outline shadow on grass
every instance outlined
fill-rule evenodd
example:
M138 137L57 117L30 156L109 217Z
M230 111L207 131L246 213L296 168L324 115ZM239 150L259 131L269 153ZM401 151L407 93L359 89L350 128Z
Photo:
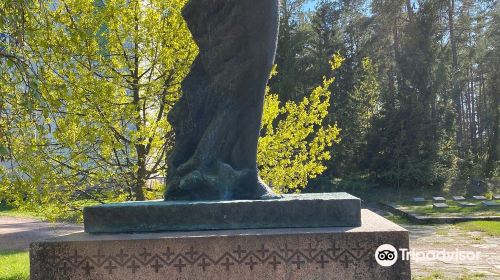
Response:
M16 208L12 206L1 203L0 204L0 216L6 216L24 218L42 218L36 213L27 211L23 211Z

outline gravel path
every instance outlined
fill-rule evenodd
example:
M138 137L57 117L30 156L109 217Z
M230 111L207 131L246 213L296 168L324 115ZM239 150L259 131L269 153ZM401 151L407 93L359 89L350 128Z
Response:
M469 232L452 225L436 225L432 226L414 225L403 225L406 229L410 231L410 248L420 252L440 251L455 252L456 250L474 252L478 254L473 260L461 260L452 258L448 258L444 260L436 260L421 258L412 258L411 263L413 276L428 276L434 273L440 274L447 279L500 279L500 238L496 237L492 237L482 232ZM475 276L478 278L471 278Z
M400 225L410 231L410 249L414 249L416 253L427 253L431 251L438 251L454 252L457 250L475 252L479 254L477 260L454 260L453 258L442 260L434 260L422 258L411 258L412 276L416 279L433 275L439 275L438 279L500 279L500 238L496 237L492 237L482 232L471 232L465 231L453 225L441 225ZM365 204L364 206L377 213L383 216L388 216L393 215L379 208L374 204Z
M82 225L55 223L42 222L39 220L26 218L8 217L0 216L0 251L7 250L27 250L29 247L29 243L35 241L72 233L83 230Z

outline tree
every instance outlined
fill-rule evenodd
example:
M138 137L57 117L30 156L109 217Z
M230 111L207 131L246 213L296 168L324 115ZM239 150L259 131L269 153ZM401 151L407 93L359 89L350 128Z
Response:
M344 120L342 129L341 138L346 141L337 146L335 151L340 158L346 159L342 164L344 174L349 175L348 171L361 171L368 166L363 162L366 159L367 137L372 127L374 119L376 118L379 110L379 103L380 87L376 76L377 68L369 57L362 60L362 74L350 95L348 101L349 114L343 114L349 117Z
M284 0L280 2L280 18L278 42L278 47L275 62L279 66L280 70L270 82L271 88L280 95L281 100L292 100L296 101L308 91L304 82L303 74L306 70L307 65L304 52L308 43L307 26L304 26L305 16L302 10L305 0Z
M392 65L386 70L392 78L385 80L382 87L381 104L381 112L374 121L373 127L368 134L368 144L367 163L372 177L385 185L400 187L441 187L449 174L443 171L451 169L451 160L448 156L450 134L453 134L449 122L452 107L448 95L448 74L446 64L447 60L440 44L443 37L441 30L446 23L442 19L441 13L444 9L439 1L422 1L417 10L408 2L400 1L384 9L377 10L382 14L390 13L396 23L391 33L392 52L386 52L383 57L374 56L378 65ZM386 80L388 85L384 86Z
M448 26L449 30L451 54L452 64L452 93L454 102L456 119L456 142L458 146L462 146L462 121L461 96L461 92L458 86L457 75L458 77L458 63L457 46L454 19L455 15L455 0L448 0Z
M483 109L479 111L481 120L482 132L480 136L485 135L485 140L481 146L485 147L484 152L486 160L484 166L484 175L488 177L493 176L500 176L500 79L500 5L497 5L491 9L490 24L485 31L485 35L480 39L484 42L480 45L484 46L481 59L483 67L480 72L480 83L479 88L482 89L480 96L479 101Z
M34 205L58 205L65 204L70 208L75 195L95 201L103 201L109 197L99 197L99 193L92 191L99 185L108 184L113 186L115 193L113 199L126 199L143 200L147 198L146 181L165 172L166 155L173 140L165 115L180 95L180 83L186 74L197 51L180 13L185 0L171 1L85 1L63 0L54 4L50 1L44 1L37 5L30 5L24 21L24 40L21 45L23 60L32 67L22 69L37 79L31 82L29 98L23 95L26 83L22 80L20 71L2 71L2 89L8 122L9 140L8 147L16 164L15 170L8 174L12 193L18 195L17 200Z
M197 51L180 12L186 0L167 1L113 0L109 1L79 0L62 0L54 4L49 1L28 4L22 32L25 39L17 46L15 54L23 63L0 72L0 126L3 132L0 136L8 151L7 159L14 164L0 172L0 199L8 199L20 206L44 213L48 218L67 217L80 218L82 206L92 203L157 198L162 195L162 187L155 189L146 184L147 180L166 173L166 157L175 139L165 116L181 94L180 84L189 69ZM280 143L272 148L283 149L287 144L284 139L292 140L302 148L277 162L266 156L271 145L261 144L259 151L264 176L271 182L272 169L285 173L275 184L280 190L285 191L281 182L290 182L291 189L305 185L305 181L322 170L323 161L327 159L324 150L331 142L336 140L335 127L327 127L322 111L328 104L326 89L322 86L300 104L287 103L283 109L277 104L279 113L271 122L277 124L272 134L269 129L261 143L282 137ZM310 162L310 172L297 174L290 171L303 161ZM7 56L0 58L1 65L10 64ZM296 134L287 137L288 129L292 129ZM276 104L272 96L268 104ZM2 21L2 31L7 26ZM293 165L283 163L295 161Z
M263 117L263 134L259 140L258 160L260 173L264 181L279 193L294 191L299 191L307 185L308 179L312 179L326 170L325 162L331 158L329 148L340 141L339 130L336 125L327 124L331 93L328 88L334 82L334 78L324 78L322 85L316 87L309 96L304 97L300 102L287 101L284 106L280 106L280 101L278 95L267 91ZM331 61L332 71L340 68L343 58L335 54Z
M16 78L23 81L27 88L29 88L31 78L25 69L29 67L19 53L19 48L24 40L24 36L23 32L26 20L26 7L30 1L15 1L7 0L0 3L0 32L0 78L4 79L1 83L8 84L13 84L12 80L5 80L4 73L16 71L20 74ZM6 128L8 123L6 117L0 118L0 162L5 161L9 153L7 146L7 142L8 132ZM0 94L0 117L7 110L5 98L5 94ZM2 88L0 93L5 93L8 88Z
M310 63L314 65L309 71L309 76L314 80L325 75L330 76L332 71L328 62L330 57L341 50L342 44L340 29L338 23L340 21L341 13L340 7L337 6L333 1L321 0L318 3L314 13L311 17L311 26L312 32L309 53Z

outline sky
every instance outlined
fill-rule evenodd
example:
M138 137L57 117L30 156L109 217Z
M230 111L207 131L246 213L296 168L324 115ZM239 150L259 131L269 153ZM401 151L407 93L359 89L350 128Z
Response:
M318 0L310 0L306 2L305 7L304 5L305 10L309 10L313 9L317 1Z
M304 7L304 9L305 11L314 9L316 5L319 0L306 0ZM370 6L371 1L367 1L365 4L366 6L364 10L363 8L364 14L368 16L371 15L371 11ZM418 2L416 0L412 0L410 1L415 4L412 5L417 5L414 3Z

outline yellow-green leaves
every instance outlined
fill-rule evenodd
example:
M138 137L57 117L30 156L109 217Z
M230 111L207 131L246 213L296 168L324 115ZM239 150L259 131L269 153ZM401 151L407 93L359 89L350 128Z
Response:
M166 173L166 156L175 139L166 115L181 94L181 83L198 51L181 15L181 10L187 0L61 0L57 1L42 1L35 5L26 5L22 43L16 46L17 53L27 63L20 71L13 66L7 71L0 70L0 127L7 132L0 135L0 144L8 148L16 168L0 170L0 197L16 201L19 206L41 212L50 218L79 216L79 210L88 203L158 198L162 187L161 183L146 184L147 180ZM267 92L258 157L262 177L279 192L298 190L306 185L308 180L325 171L324 162L330 158L328 147L338 140L339 129L327 120L330 97L329 87L334 80L327 78L300 102L281 104L276 94ZM344 59L337 55L332 60L332 68L337 69ZM2 28L7 29L7 23L0 22ZM9 22L9 31L16 25ZM0 149L0 158L4 153L4 149ZM0 56L0 63L6 62Z
M345 58L338 52L332 56L332 57L330 61L330 65L332 70L336 70L340 68L345 60Z
M188 72L197 50L180 12L186 0L105 0L62 0L57 1L41 1L34 5L24 5L24 41L17 45L18 54L31 65L22 70L30 72L32 78L29 85L21 71L0 71L0 100L6 104L0 112L8 116L9 139L17 167L5 176L11 186L0 187L9 188L11 196L16 198L28 196L27 200L17 200L27 206L43 205L51 212L60 209L56 216L79 208L90 201L137 199L139 190L145 188L144 182L151 177L165 173L166 155L172 143L172 132L165 115L181 94L180 83ZM29 98L30 106L26 106L26 96L35 96L35 89L40 98ZM1 22L1 31L16 24Z
M288 102L281 106L277 94L273 94L267 91L262 126L263 135L259 142L258 159L260 174L265 182L271 185L276 192L297 191L306 186L308 179L314 178L325 170L324 162L330 158L329 147L334 143L339 141L339 129L333 124L327 124L327 119L331 93L328 88L333 83L333 79L324 78L323 84L315 88L308 97L304 97L300 103ZM340 67L343 60L339 55L331 59L336 67Z

